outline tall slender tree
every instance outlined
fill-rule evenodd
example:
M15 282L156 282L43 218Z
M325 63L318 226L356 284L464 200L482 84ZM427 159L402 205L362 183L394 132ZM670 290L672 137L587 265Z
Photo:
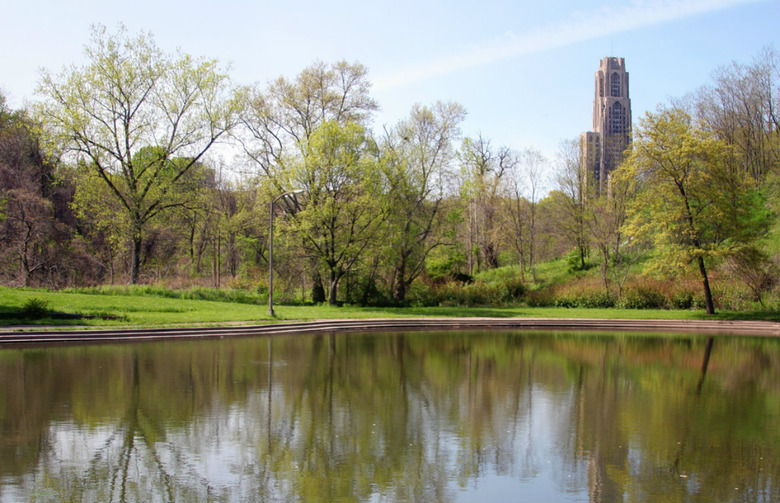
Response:
M389 239L391 244L388 248L393 266L393 296L396 301L403 302L412 283L423 271L426 259L432 250L446 242L445 224L447 213L445 205L448 182L454 175L453 160L455 156L453 145L460 133L459 125L465 117L466 111L460 104L438 102L430 107L415 105L409 117L387 132L383 144L383 167L388 186L391 215L388 222L391 229Z

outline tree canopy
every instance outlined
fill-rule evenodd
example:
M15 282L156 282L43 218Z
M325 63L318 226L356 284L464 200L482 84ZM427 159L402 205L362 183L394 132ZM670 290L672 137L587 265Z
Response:
M639 186L636 198L631 206L630 223L627 230L629 236L648 237L654 242L657 254L653 266L669 270L680 269L692 264L698 269L702 282L707 312L712 315L715 311L708 274L708 265L753 243L770 226L769 214L755 185L746 173L736 168L733 150L724 142L695 124L692 118L682 110L673 108L646 114L636 131L631 153L620 174Z
M45 72L38 91L44 98L38 111L41 122L46 128L52 151L61 151L63 156L96 172L127 212L131 228L133 247L131 282L138 283L144 228L147 222L169 207L179 204L175 197L177 184L236 123L236 103L230 95L229 79L215 60L197 60L186 54L165 55L155 44L151 35L130 36L123 27L113 34L101 26L93 26L91 43L85 49L87 63L82 66L73 66L56 75Z

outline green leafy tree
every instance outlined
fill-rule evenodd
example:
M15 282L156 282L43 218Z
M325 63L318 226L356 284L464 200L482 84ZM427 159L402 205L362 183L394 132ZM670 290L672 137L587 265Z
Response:
M73 204L76 216L83 223L80 227L82 236L90 245L90 251L105 265L109 272L109 280L112 285L115 281L117 260L127 248L127 238L130 234L130 229L128 215L117 200L111 196L110 189L99 177L95 170L85 168L73 170L71 177L75 186Z
M639 186L637 196L630 209L628 224L625 233L628 237L649 238L655 243L656 255L652 265L661 270L675 271L693 263L700 275L708 314L714 314L715 308L709 280L708 265L755 242L768 227L770 215L748 174L735 167L732 150L727 144L696 125L688 114L678 108L647 114L636 131L632 151L617 175Z
M265 178L264 184L268 186L268 198L263 205L266 209L272 199L290 188L286 183L290 171L298 163L306 164L309 153L309 139L326 122L341 124L354 123L366 126L378 105L369 95L370 83L367 78L367 69L361 64L341 61L331 64L317 62L306 68L293 79L281 77L263 88L258 86L242 91L241 126L236 135L248 156ZM325 302L325 289L315 260L308 265L312 281L312 301Z
M198 60L180 52L169 56L157 48L151 35L129 36L122 26L115 35L108 32L105 27L94 26L91 43L86 47L87 64L80 66L72 66L57 76L45 71L38 90L44 98L39 107L41 121L46 126L51 145L63 148L62 154L69 155L93 169L126 211L130 223L132 246L131 283L138 283L145 226L164 210L181 203L176 196L180 182L187 172L201 162L206 154L234 124L237 102L230 97L228 77L214 60Z
M381 180L376 147L363 126L355 123L340 124L333 122L324 122L311 136L307 144L307 154L289 172L289 186L301 187L305 191L306 199L292 221L293 229L301 238L305 248L325 266L329 275L329 305L337 304L337 292L339 281L360 259L379 233L384 214L384 206L382 201Z

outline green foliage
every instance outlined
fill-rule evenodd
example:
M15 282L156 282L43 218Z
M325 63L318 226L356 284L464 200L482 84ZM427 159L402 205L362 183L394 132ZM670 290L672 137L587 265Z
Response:
M595 280L589 279L585 281L576 281L561 285L553 286L546 295L538 293L532 302L538 306L546 302L550 305L557 307L574 308L612 308L615 304L615 299L609 292L605 292Z
M329 275L329 304L337 303L337 287L342 277L360 259L382 230L382 222L386 209L382 193L376 190L380 185L381 175L376 157L375 146L369 137L366 128L356 123L340 124L329 120L316 129L305 146L308 154L289 171L290 185L305 189L306 201L290 220L290 230L299 237L310 254L318 259Z
M182 184L188 171L195 169L204 155L235 124L236 104L230 95L228 76L222 72L216 61L194 59L184 54L167 55L157 48L152 37L144 34L131 38L123 27L113 34L101 26L94 26L91 43L85 49L87 63L82 66L73 66L59 75L44 72L38 91L46 98L39 106L38 114L46 132L46 141L52 156L59 156L61 150L73 155L78 163L92 169L129 223L132 242L132 283L138 283L144 234L148 223L165 210L183 204Z
M111 296L154 297L159 297L171 299L194 300L201 300L219 302L226 302L246 304L263 304L268 302L267 289L259 288L254 291L241 289L221 289L197 287L181 290L170 289L162 286L146 285L135 285L125 286L108 285L104 286L63 289L63 292Z
M667 302L663 293L651 288L644 288L641 286L632 286L625 291L616 306L623 309L661 309L667 307Z
M509 277L490 282L481 280L467 283L452 281L430 285L420 281L414 282L409 293L409 304L416 306L497 306L514 304L521 300L526 291L526 285L517 277Z
M43 318L49 314L49 302L44 299L37 297L29 299L22 305L21 316L26 319L38 319Z
M569 272L575 272L584 270L588 267L587 262L583 268L583 266L579 251L576 249L572 249L565 257L565 259L567 266Z
M708 313L712 314L714 310L707 270L716 262L733 254L742 247L751 245L766 233L772 218L763 197L747 174L735 168L734 150L708 130L696 124L687 113L679 109L668 109L655 114L648 113L636 132L631 154L617 175L617 180L632 184L637 195L630 205L629 220L623 234L636 238L652 240L657 251L651 264L653 271L668 274L677 274L693 265L701 275Z
M594 277L581 278L545 287L527 294L525 298L528 307L598 308L610 308L640 310L660 309L689 310L703 309L705 305L700 286L696 281L685 278L678 278L674 280L665 280L644 276L636 276L628 280L620 295L615 292L606 292L600 282ZM720 306L728 309L733 308L733 304L724 303ZM744 293L744 289L737 289Z
M430 278L436 281L445 281L449 279L455 279L466 280L466 275L462 273L466 264L466 256L459 247L452 247L448 246L435 248L429 255L426 262L426 270Z
M439 305L439 298L435 289L431 284L419 280L412 283L411 287L407 293L407 305L413 307L431 307Z

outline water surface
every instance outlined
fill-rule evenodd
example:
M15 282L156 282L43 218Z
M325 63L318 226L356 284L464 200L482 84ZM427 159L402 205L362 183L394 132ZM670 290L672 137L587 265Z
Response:
M0 501L130 501L473 502L496 501L583 502L778 502L780 491L780 340L747 338L489 331L300 336L0 350Z

